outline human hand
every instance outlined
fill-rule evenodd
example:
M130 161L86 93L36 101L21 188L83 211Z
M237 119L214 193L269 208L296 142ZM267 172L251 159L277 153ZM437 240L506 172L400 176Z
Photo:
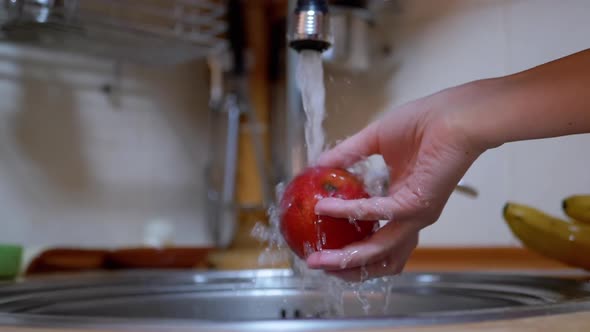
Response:
M321 166L346 168L371 155L380 154L389 168L390 185L387 196L356 200L345 200L334 198L326 198L319 201L315 208L317 214L359 220L389 220L386 224L365 241L354 243L340 250L324 250L310 255L307 259L308 267L315 269L323 269L329 274L351 281L400 273L417 244L419 231L437 220L454 188L471 165L486 148L470 133L472 129L466 127L465 112L472 112L481 105L480 101L489 99L490 89L482 88L480 84L472 84L446 90L434 95L417 100L385 114L383 118L378 120L323 154L317 164Z
M365 267L368 278L399 273L418 242L419 231L437 220L450 195L471 164L486 150L508 142L590 133L590 99L585 97L590 93L590 50L585 50L511 75L472 82L414 101L390 112L358 133L323 154L318 162L320 166L347 167L364 158L374 154L381 154L389 167L390 183L388 195L369 199L348 201L331 198L320 200L316 206L316 214L348 218L389 220L389 222L365 241L354 243L340 250L326 250L312 254L307 259L308 267L325 270L344 279L357 281L364 277L361 267Z

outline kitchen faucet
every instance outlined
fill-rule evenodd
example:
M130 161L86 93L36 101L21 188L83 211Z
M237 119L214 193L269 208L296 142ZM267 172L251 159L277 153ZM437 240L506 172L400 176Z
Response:
M298 0L295 5L294 16L292 19L291 34L289 42L289 46L296 51L309 50L323 52L327 50L331 45L329 29L330 27L328 11L328 5L327 1L315 0Z

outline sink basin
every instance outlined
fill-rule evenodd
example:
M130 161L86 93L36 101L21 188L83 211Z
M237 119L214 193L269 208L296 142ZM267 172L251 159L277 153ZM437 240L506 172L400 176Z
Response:
M206 329L272 331L281 330L287 326L291 329L312 330L351 327L375 327L430 324L489 320L590 310L590 285L581 280L493 274L407 273L397 277L378 279L362 284L360 289L333 279L295 277L290 270L255 270L230 272L164 272L142 271L70 277L53 277L10 284L0 287L0 324L31 326L122 327L130 326L161 330L166 328L195 330Z

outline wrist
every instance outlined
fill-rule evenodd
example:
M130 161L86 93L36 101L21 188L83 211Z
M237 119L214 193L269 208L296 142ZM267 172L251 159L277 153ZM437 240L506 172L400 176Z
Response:
M458 87L453 93L457 99L455 108L451 113L451 117L455 127L461 133L472 148L482 153L487 150L496 148L506 143L505 136L502 129L507 129L508 126L502 124L502 115L510 105L509 98L509 89L507 88L510 83L508 77L501 77L474 81Z

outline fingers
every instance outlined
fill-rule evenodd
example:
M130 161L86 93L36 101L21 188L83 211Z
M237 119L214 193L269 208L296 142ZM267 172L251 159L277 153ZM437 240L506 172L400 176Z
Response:
M326 198L319 201L315 207L315 213L319 215L325 215L334 217L361 220L392 220L395 216L393 212L399 210L399 204L391 197L373 197L373 198L353 200L346 200L335 198Z
M371 262L385 259L386 254L381 247L369 243L362 246L352 246L348 248L340 250L324 250L314 253L307 258L308 267L315 269L322 269L328 271L337 271L346 269L350 267L365 266Z
M410 222L390 222L376 232L368 239L364 241L352 244L340 250L325 250L311 254L307 259L307 266L313 269L321 269L329 271L334 271L358 268L375 264L381 264L385 261L397 262L408 251L406 247L411 247L410 252L416 246L418 237L418 229Z
M349 282L362 282L371 279L385 276L396 275L402 272L404 266L405 261L400 263L395 263L395 265L388 265L387 263L379 264L373 264L365 267L357 268L335 271L326 271L327 274Z
M316 215L327 216L338 218L345 218L351 220L393 220L400 221L415 220L421 223L430 219L430 223L436 220L434 216L443 205L445 201L440 201L440 197L448 197L452 191L453 185L441 185L428 183L424 180L425 176L419 175L411 179L407 179L400 184L396 184L397 189L390 189L390 191L395 191L391 196L383 197L373 197L365 199L348 200L331 197L322 199L317 202L315 206L315 211ZM448 193L436 194L433 187L443 188L449 187ZM431 198L438 196L438 200Z
M349 166L362 159L378 152L377 122L375 122L364 128L364 129L340 143L333 148L323 153L318 160L318 165L328 167L339 167L344 168Z
M402 272L404 267L412 252L416 248L418 241L418 236L417 233L415 235L405 239L394 253L394 254L385 259L366 266L352 268L340 270L330 270L326 272L328 274L350 282L362 282L369 279L386 276L396 275Z

